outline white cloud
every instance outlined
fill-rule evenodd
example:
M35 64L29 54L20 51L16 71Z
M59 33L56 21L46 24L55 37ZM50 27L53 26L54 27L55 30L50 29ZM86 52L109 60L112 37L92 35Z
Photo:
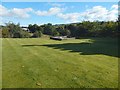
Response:
M118 9L118 5L114 5L110 8L114 9Z
M79 13L70 13L66 14L60 13L56 15L58 16L58 17L63 19L68 20L71 22L77 22L78 21Z
M96 6L91 9L86 10L85 12L81 13L81 17L82 16L84 20L88 20L92 21L97 20L105 20L106 17L108 13L108 10L104 7L100 6Z
M12 14L16 16L15 17L27 18L31 17L30 16L28 13L34 10L31 9L33 8L25 8L23 9L13 8L11 11Z
M118 11L116 7L116 5L113 5L111 8L111 10L107 10L105 7L101 6L96 6L91 9L89 9L82 13L83 18L85 19L95 21L93 20L106 21L115 21L117 19Z
M8 12L7 8L3 7L5 6L0 5L0 16L8 16L9 14L9 10Z
M1 5L0 6L0 13L1 11L0 16L3 17L12 17L25 18L29 18L31 16L27 13L34 11L33 10L32 8L26 8L20 9L18 8L8 9L5 7Z
M47 11L39 11L35 12L37 15L42 16L46 16L55 15L61 12L62 12L62 8L54 7L52 8L51 8Z
M68 14L61 13L57 14L58 17L71 22L77 22L83 20L96 21L94 20L105 21L113 21L117 20L118 16L117 18L118 14L118 9L117 5L115 5L111 6L111 9L109 10L106 8L102 6L94 6L93 8L89 9L87 9L87 10L83 12L71 13L66 13Z
M107 9L106 7L100 6L94 6L93 8L89 9L85 10L87 11L81 12L65 13L66 8L65 7L63 8L59 7L61 4L60 5L56 3L51 3L54 4L52 5L57 7L54 7L53 7L48 10L44 11L39 10L37 11L36 11L31 8L17 8L9 9L1 5L0 6L0 12L3 12L1 13L0 13L0 17L13 17L22 18L26 18L30 17L30 14L29 13L31 12L39 16L51 16L53 15L59 18L63 19L67 22L77 22L83 20L87 20L92 21L96 20L103 21L115 21L118 17L117 18L118 14L118 5L112 5L111 8ZM68 7L67 9L69 9Z

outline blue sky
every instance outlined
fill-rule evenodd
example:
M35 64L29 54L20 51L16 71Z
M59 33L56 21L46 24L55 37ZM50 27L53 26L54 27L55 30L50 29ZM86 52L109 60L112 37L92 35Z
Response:
M117 18L118 7L118 3L116 2L3 2L0 6L0 10L2 13L0 14L0 18L2 18L2 20L1 24L5 23L6 22L11 21L15 23L19 23L18 22L22 25L25 26L29 24L35 24L35 23L39 25L48 23L57 24L69 23L80 22L86 20L93 21L97 20L108 21L115 21Z

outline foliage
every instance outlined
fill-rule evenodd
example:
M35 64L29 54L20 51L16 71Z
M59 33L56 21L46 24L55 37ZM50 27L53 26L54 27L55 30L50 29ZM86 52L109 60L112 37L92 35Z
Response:
M20 33L22 38L29 38L30 37L30 33L26 32L28 31L23 30L22 29Z
M53 36L59 36L60 34L57 30L53 30L52 35Z
M5 38L26 38L30 37L29 33L21 28L19 22L17 25L13 23L6 23L6 26L2 27L2 37Z
M34 32L32 37L37 38L41 37L42 35L41 31L36 31Z
M10 37L9 31L7 27L3 27L2 30L2 36L3 38L7 38Z
M64 36L80 38L81 37L118 37L120 31L118 29L119 21L114 22L112 21L105 22L103 21L96 21L92 22L88 21L84 21L80 23L65 24L55 25L53 25L50 23L42 25L38 26L40 25L34 24L35 25L29 24L28 27L29 31L22 30L22 27L21 29L19 22L16 26L14 23L6 23L6 27L5 25L2 30L3 32L3 37L11 37L15 38L30 37L29 34L29 32L33 34L32 38L33 37L41 37L41 33L42 34L53 36Z

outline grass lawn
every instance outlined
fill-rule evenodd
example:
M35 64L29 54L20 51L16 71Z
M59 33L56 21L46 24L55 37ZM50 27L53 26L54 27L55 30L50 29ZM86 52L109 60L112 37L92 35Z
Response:
M80 39L72 39L60 41L50 40L45 38L35 39L19 39L7 38L2 40L2 68L3 80L2 82L3 88L117 88L118 86L118 55L117 48L118 50L117 40L109 38L102 38Z

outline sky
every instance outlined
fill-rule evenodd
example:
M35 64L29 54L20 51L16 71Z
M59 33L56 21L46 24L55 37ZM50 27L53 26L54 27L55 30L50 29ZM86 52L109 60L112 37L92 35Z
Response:
M36 24L40 25L49 23L56 24L60 24L73 23L85 21L97 21L95 20L102 21L113 21L117 20L118 16L118 3L116 2L2 2L4 3L0 4L0 12L3 12L1 13L0 14L0 19L2 19L2 23L1 21L0 24L2 24L6 23L10 21L16 23L20 23L21 26L26 26L29 24Z

